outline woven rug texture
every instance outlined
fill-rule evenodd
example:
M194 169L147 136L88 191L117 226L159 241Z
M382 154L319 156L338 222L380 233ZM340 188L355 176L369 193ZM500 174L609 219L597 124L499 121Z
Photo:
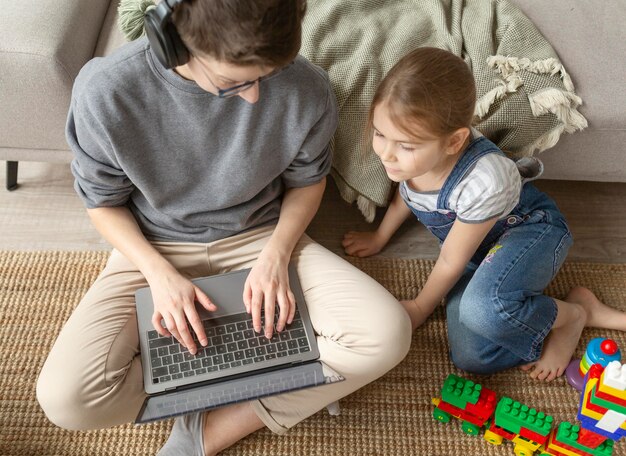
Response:
M414 335L412 347L405 360L382 378L340 401L340 416L330 416L325 409L297 426L284 436L279 437L266 430L255 433L221 454L252 456L306 455L317 456L340 455L513 455L513 446L509 441L500 446L491 446L484 439L463 434L458 421L442 424L433 419L431 398L439 396L442 382L450 372L472 379L497 392L499 397L505 395L553 416L556 423L563 421L575 422L579 396L562 378L548 384L533 381L524 373L516 369L486 377L467 375L456 369L448 360L444 310L440 308ZM35 392L36 379L54 340L72 311L106 263L108 252L0 252L0 456L97 455L154 455L167 439L173 420L140 426L130 424L106 430L83 432L67 431L56 427L48 421L36 401ZM626 310L626 264L566 263L546 292L561 299L573 285L590 287L607 305ZM399 299L413 297L424 283L433 265L433 261L386 259L351 259L353 263L380 282ZM576 355L582 355L588 341L594 337L612 337L626 350L626 337L623 332L594 330L584 330ZM626 454L626 442L618 442L613 455Z

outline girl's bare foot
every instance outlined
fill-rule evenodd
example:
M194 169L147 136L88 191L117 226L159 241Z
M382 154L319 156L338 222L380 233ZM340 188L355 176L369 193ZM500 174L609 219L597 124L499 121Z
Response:
M521 366L522 370L529 371L532 378L550 381L563 374L575 350L584 327L593 327L626 331L626 313L610 307L603 303L589 290L583 287L574 287L563 301L555 300L558 307L558 316L550 333L544 342L544 346L540 359L536 362Z
M531 378L540 380L551 381L560 376L564 373L578 344L581 334L587 322L587 312L584 306L577 302L569 302L569 294L565 301L555 300L558 308L557 318L549 334L544 341L542 353L539 360L525 367Z
M545 341L540 359L535 364L529 374L531 378L540 380L551 381L560 376L564 373L578 344L583 329L585 325L585 313L583 308L579 305L566 303L566 305L571 305L579 315L579 319L559 328L553 328Z

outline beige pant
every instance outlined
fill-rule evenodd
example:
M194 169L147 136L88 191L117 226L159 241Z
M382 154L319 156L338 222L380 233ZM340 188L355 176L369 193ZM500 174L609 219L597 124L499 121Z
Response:
M304 235L293 252L292 259L296 266L317 338L321 361L345 377L346 381L267 398L252 403L255 411L268 428L277 433L281 433L333 402L355 391L386 373L404 358L410 346L411 331L409 318L397 300L373 279ZM134 298L135 290L148 284L136 267L119 252L114 250L105 268L66 323L58 337L44 365L37 383L37 398L48 418L58 426L69 429L92 429L105 428L134 421L146 396L143 387ZM273 227L264 227L208 244L155 242L155 248L186 277L193 278L251 267L271 234Z

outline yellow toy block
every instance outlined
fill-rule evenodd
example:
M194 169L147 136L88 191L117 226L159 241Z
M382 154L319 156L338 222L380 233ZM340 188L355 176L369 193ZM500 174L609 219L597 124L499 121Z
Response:
M559 445L559 442L555 441L551 441L550 444L550 449L553 449L557 451L561 454L568 456L580 456L581 453L576 453L570 450L564 448Z
M511 441L513 442L517 445L531 449L533 453L537 448L538 448L542 445L541 444L536 442L531 441L519 435L515 435L517 436Z

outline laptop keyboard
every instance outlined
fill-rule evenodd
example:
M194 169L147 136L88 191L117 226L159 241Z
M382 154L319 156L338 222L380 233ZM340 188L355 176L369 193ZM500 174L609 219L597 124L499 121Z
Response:
M251 316L247 312L206 320L203 323L208 342L206 348L200 345L194 332L193 337L198 349L196 355L192 355L174 337L163 337L155 330L148 331L148 344L150 351L152 382L156 384L252 364L256 364L274 359L311 351L299 311L297 309L293 321L280 333L274 332L271 339L267 339L263 334L254 332ZM274 319L274 329L278 320L277 312Z
M285 366L279 370L268 372L261 374L230 379L226 382L220 382L199 387L180 390L164 395L157 395L149 398L137 423L145 423L180 415L208 410L226 405L273 395L324 384L330 381L324 375L321 363L314 362L295 366Z

